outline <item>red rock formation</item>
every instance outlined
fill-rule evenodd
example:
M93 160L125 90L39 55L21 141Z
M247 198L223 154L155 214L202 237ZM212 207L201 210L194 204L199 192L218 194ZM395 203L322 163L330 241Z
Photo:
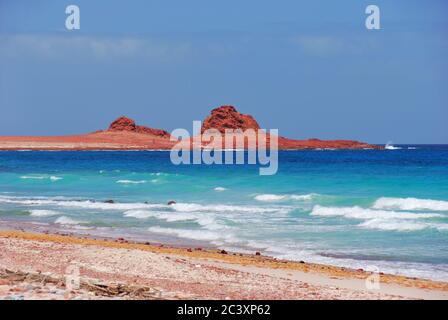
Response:
M126 117L120 117L110 124L108 130L98 131L90 134L66 136L24 137L0 137L0 150L18 150L22 149L37 150L135 150L158 149L171 149L177 142L169 140L170 135L167 131L136 125L135 121ZM211 114L203 121L202 132L208 129L214 128L224 133L226 129L254 129L264 138L268 141L274 137L267 134L263 137L263 132L257 122L252 116L239 113L233 106L223 106L212 110ZM317 139L301 140L290 139L283 137L278 137L278 149L323 149L327 148L336 149L380 149L381 147L351 140L321 140ZM191 141L186 141L187 145L192 146ZM250 144L245 142L245 148ZM259 141L255 141L257 147Z
M216 129L223 133L225 132L225 129L240 129L244 130L249 129L253 129L257 131L260 127L257 122L252 116L239 113L233 106L222 106L212 110L211 115L206 118L203 122L201 130L202 134L205 130L212 129Z
M122 116L117 119L111 123L108 130L111 131L136 131L136 126L135 121L129 118Z
M250 129L254 129L257 133L260 129L260 126L252 116L243 114L237 111L235 107L231 106L222 106L212 110L211 115L206 118L203 122L201 130L202 133L208 129L216 129L224 134L226 129L239 129L243 130ZM367 149L378 148L380 147L365 143L349 140L320 140L315 138L306 140L297 140L279 136L278 139L278 148L281 149ZM260 142L259 139L266 139L268 148L270 145L271 134L260 131L261 137L254 137L248 140L244 140L244 148L249 148L249 140L255 141L257 148ZM225 142L223 138L221 146L217 145L214 147L220 147L225 148ZM207 147L212 147L215 143L207 143ZM239 147L232 143L234 148Z
M122 131L140 133L145 134L149 134L160 137L169 138L170 134L166 131L161 129L156 129L138 125L136 125L135 121L129 118L122 116L117 119L110 124L108 131L113 131L118 132Z

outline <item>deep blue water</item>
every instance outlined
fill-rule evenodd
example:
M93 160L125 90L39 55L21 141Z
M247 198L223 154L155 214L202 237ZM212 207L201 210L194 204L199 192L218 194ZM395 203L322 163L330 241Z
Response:
M437 279L448 280L448 146L402 146L396 150L281 151L279 155L279 170L275 176L259 176L257 165L172 165L168 152L35 152L0 152L0 227L11 222L28 223L44 228L57 228L72 232L86 232L102 235L118 235L148 240L161 239L184 243L200 240L219 247L250 252L259 251L281 258L319 262L365 269L378 268L383 271ZM174 199L177 204L169 206L165 203ZM116 203L103 203L110 198Z

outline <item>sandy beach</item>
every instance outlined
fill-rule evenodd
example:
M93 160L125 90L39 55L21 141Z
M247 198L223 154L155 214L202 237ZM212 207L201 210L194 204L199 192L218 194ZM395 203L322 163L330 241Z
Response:
M0 299L7 299L448 299L448 283L382 274L378 275L380 288L366 289L366 278L373 275L363 271L299 262L285 261L259 255L245 255L212 249L171 247L155 244L131 242L125 239L97 239L56 234L46 234L15 231L0 231ZM79 271L78 285L71 287L70 282Z

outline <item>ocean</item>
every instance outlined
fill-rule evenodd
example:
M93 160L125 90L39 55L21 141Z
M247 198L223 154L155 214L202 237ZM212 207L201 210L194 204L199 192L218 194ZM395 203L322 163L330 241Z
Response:
M448 145L401 145L391 150L323 150L279 151L279 172L272 176L259 176L257 165L172 165L168 151L55 151L0 151L0 228L5 229L14 227L42 231L48 230L105 237L114 237L187 246L206 246L241 252L258 252L279 258L327 264L431 279L448 281ZM176 201L174 205L167 205L167 201Z

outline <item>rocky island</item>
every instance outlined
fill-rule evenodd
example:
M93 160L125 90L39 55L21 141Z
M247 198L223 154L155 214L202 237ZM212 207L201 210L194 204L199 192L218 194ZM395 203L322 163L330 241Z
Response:
M161 129L156 129L136 124L132 119L122 116L111 123L108 129L86 134L61 136L0 136L0 150L170 150L177 141L172 141L169 131ZM250 129L257 131L261 129L257 121L251 115L241 114L234 106L222 106L212 110L210 115L202 122L201 132L211 129L215 129L222 133L227 129L239 129L243 130ZM298 140L278 136L278 146L280 150L295 149L376 149L383 148L376 145L350 140L322 140L316 139Z

